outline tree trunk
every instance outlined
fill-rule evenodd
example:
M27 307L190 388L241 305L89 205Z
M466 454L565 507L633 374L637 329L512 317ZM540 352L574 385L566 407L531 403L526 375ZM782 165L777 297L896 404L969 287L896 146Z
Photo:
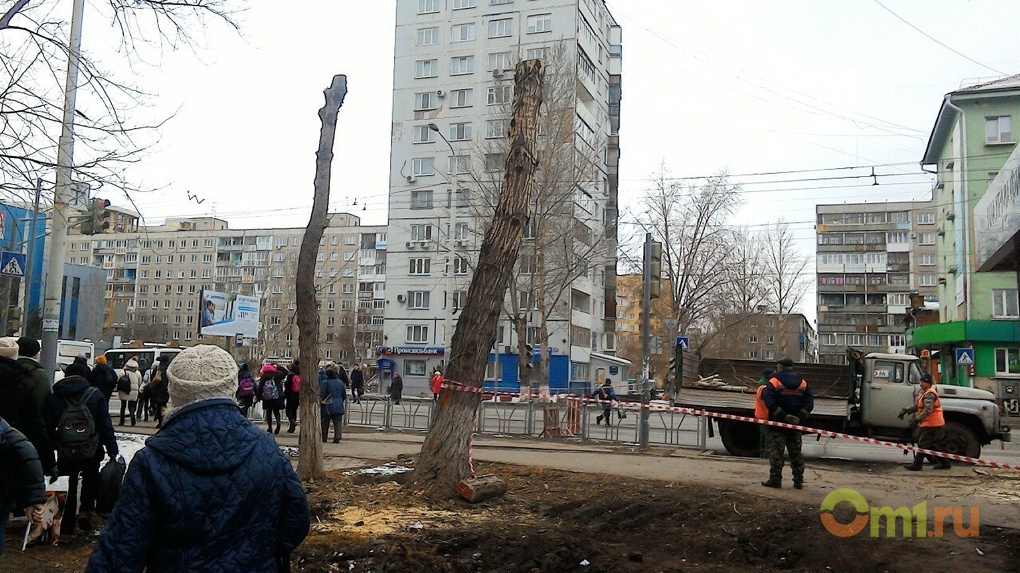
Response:
M321 445L319 389L316 374L319 360L318 349L319 319L314 281L317 254L327 221L333 151L338 113L347 92L346 75L334 75L330 86L325 91L325 104L318 112L321 124L314 179L314 197L310 218L301 243L295 284L296 288L297 320L299 331L299 355L303 373L300 395L299 460L297 472L303 481L324 476Z
M535 151L543 77L541 60L527 60L518 64L515 71L515 85L509 149L505 164L505 174L492 224L486 232L479 254L479 260L452 341L450 358L445 377L448 382L480 389L500 312L523 238L523 230L527 222L531 191L538 160ZM471 474L468 452L481 393L443 389L439 399L437 416L425 439L413 480L429 497L445 499L454 497L456 485Z

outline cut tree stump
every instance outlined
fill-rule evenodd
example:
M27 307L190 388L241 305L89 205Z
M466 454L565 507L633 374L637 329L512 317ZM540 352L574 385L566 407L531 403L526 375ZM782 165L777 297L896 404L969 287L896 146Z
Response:
M476 503L490 499L503 496L509 490L507 485L500 477L489 475L487 476L469 477L459 482L456 487L456 490L459 495L471 503Z

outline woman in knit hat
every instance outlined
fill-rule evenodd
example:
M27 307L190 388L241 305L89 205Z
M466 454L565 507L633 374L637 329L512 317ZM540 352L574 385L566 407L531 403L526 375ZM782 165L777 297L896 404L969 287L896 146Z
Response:
M138 396L141 384L142 376L138 368L138 362L133 356L124 364L124 375L117 380L118 394L121 403L119 425L123 427L125 420L125 406L130 414L131 427L136 425L136 413ZM124 380L128 383L127 390L122 389Z
M303 541L309 529L309 508L302 486L287 458L279 449L273 437L258 429L242 415L232 397L237 384L237 365L229 354L216 346L200 345L183 350L167 368L172 409L165 416L163 427L136 453L128 469L117 503L91 554L86 572L127 571L244 571L272 573L289 566L289 554Z

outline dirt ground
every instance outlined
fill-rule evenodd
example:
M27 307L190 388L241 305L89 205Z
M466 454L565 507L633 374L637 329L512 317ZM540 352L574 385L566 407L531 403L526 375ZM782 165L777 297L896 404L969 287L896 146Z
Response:
M477 474L495 474L506 480L510 491L503 497L474 505L459 501L431 502L393 482L367 483L356 472L330 471L327 479L308 488L313 516L311 534L292 557L293 571L316 572L583 572L794 571L1020 571L1020 531L989 526L981 528L979 537L961 538L950 533L942 539L869 538L863 533L848 539L834 537L822 527L818 508L726 489L491 463L477 463ZM82 571L91 540L81 537L64 546L30 548L25 554L16 550L12 533L0 563L0 572ZM836 508L846 523L851 517L841 505Z

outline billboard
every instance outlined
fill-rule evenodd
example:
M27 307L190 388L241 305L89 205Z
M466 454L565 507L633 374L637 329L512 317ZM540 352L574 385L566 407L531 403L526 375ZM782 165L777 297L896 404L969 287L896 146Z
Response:
M200 297L199 322L199 334L205 336L233 336L249 338L257 337L259 329L259 315L260 299L256 297L208 290L202 290Z

